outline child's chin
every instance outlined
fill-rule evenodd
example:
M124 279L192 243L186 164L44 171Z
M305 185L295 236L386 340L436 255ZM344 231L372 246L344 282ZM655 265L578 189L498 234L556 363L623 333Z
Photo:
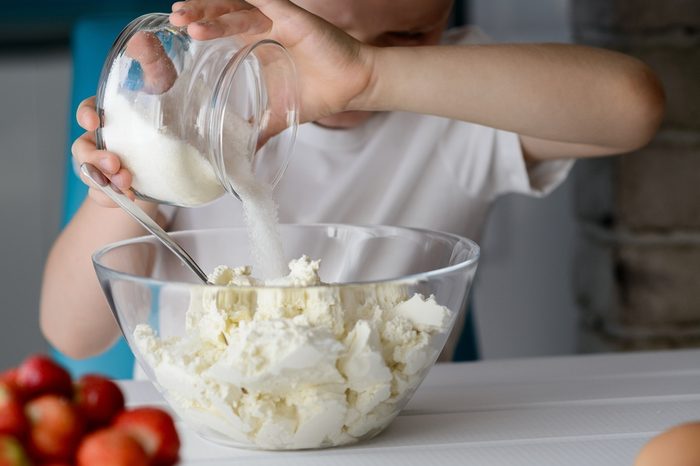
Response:
M367 121L376 112L360 111L348 111L329 116L315 121L315 123L328 128L337 129L348 129L356 127Z

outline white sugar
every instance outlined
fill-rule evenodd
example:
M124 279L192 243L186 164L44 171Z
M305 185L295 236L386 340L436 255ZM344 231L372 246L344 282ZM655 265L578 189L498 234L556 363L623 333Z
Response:
M231 162L229 172L235 170L235 174L231 176L234 187L241 199L244 211L244 218L247 226L252 256L263 279L277 278L286 275L288 271L284 257L281 239L277 228L278 224L277 206L272 197L272 186L257 180L253 175L250 161L246 159Z
M195 147L160 130L144 117L132 103L118 91L117 73L112 73L108 82L104 101L105 125L102 131L108 150L118 154L122 163L133 175L132 187L142 194L152 198L186 206L195 206L209 202L221 196L224 190L211 166ZM150 100L149 105L157 105L157 96L142 96Z

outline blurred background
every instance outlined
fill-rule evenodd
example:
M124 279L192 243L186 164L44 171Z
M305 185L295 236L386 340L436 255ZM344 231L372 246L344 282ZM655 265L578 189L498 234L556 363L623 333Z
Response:
M535 41L578 42L612 48L636 55L651 64L662 77L668 93L668 118L654 144L632 157L603 159L578 163L573 175L554 193L542 201L513 195L500 199L491 213L483 242L483 257L473 298L482 355L486 359L609 351L700 346L700 227L700 2L692 0L467 0L455 3L454 24L475 23L496 41L513 42ZM49 247L81 196L81 188L66 182L70 141L79 134L73 118L76 103L94 93L97 81L95 62L101 64L107 50L79 39L96 33L95 24L124 24L145 11L169 11L170 1L91 2L87 0L43 0L5 7L0 23L0 134L0 199L4 226L0 231L0 251L4 264L0 277L0 369L13 365L29 353L49 349L39 330L37 313L42 269Z

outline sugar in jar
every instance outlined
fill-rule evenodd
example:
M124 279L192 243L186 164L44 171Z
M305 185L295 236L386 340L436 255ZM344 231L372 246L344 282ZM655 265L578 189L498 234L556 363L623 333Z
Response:
M167 14L151 13L135 19L120 33L105 60L95 100L101 124L96 133L97 147L116 153L133 176L132 188L137 197L166 204L189 207L207 204L227 192L236 195L236 175L248 169L255 178L274 186L283 174L293 147L298 121L297 85L294 64L282 45L270 39L244 45L231 37L205 41L194 41L184 29L170 25Z

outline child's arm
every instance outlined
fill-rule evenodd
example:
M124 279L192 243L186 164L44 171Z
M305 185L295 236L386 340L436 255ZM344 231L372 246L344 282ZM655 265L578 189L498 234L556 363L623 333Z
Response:
M99 285L91 260L92 253L108 243L146 234L144 230L121 209L108 209L101 206L92 198L88 197L55 242L45 265L40 304L40 326L45 337L57 348L70 357L81 358L97 354L107 349L120 335L116 322L111 313L104 295ZM154 204L137 201L150 215L155 216L157 208Z
M481 124L518 133L526 153L534 159L581 157L628 152L646 144L655 133L663 114L663 92L656 78L646 65L635 59L618 53L581 46L544 44L529 45L450 46L378 49L373 50L374 75L370 89L350 105L368 109L391 109L428 113Z
M104 351L119 335L119 331L98 283L90 258L94 251L108 243L144 234L140 226L118 208L109 209L102 206L114 206L106 196L97 189L91 188L88 197L54 244L48 258L44 272L40 308L40 326L45 337L62 352L73 357L86 357ZM120 167L119 160L114 154L96 149L94 142L94 131L99 123L93 100L89 99L82 103L78 111L78 122L88 131L73 144L73 154L79 164L86 161L98 166L111 177L112 182L124 190L131 184L131 174ZM157 205L137 201L150 215L155 216L157 212Z
M630 151L647 143L656 130L663 113L663 93L657 79L646 65L637 60L618 53L581 46L559 45L508 45L409 47L378 48L362 44L332 25L285 0L213 1L192 0L174 4L170 22L179 26L187 25L189 34L198 39L209 39L225 35L237 35L246 40L272 38L284 44L293 56L300 76L303 121L309 121L347 110L395 110L434 114L512 131L520 135L526 155L533 159L592 156Z

